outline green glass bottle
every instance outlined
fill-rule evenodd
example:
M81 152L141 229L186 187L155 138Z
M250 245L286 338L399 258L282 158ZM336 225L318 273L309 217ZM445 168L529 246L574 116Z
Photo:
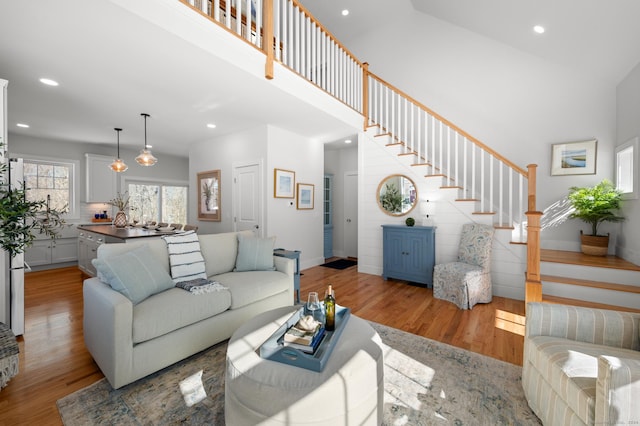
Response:
M327 331L331 331L335 330L335 309L336 303L333 290L331 285L329 285L326 294L324 302L325 306L326 313L325 328Z

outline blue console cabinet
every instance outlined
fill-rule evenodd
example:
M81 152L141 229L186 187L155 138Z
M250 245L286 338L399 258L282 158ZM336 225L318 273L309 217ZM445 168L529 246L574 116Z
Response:
M433 271L435 263L435 227L417 226L410 227L405 225L382 225L383 231L383 279L394 278L427 285L430 289L433 285Z

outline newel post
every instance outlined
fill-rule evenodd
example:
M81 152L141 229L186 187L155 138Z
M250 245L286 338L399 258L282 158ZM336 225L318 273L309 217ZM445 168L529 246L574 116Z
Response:
M265 78L270 80L274 78L274 25L273 4L273 0L263 0L263 32L262 49L266 55L265 72Z
M528 170L528 209L526 213L527 219L527 263L525 289L525 303L542 301L542 287L540 273L540 237L541 227L540 227L542 212L536 210L536 173L537 165L531 164L527 166Z
M369 78L368 63L364 62L362 66L363 74L362 83L363 85L362 90L363 96L362 103L363 101L362 108L362 113L364 116L364 123L363 127L365 131L368 125L369 111L369 86L368 82Z

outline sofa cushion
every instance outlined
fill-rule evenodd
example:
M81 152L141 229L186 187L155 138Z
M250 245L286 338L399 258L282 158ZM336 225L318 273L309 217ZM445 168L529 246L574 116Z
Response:
M199 235L201 249L203 256L206 260L206 273L208 277L232 271L235 267L238 250L238 234L249 235L253 235L253 231L230 232L217 234L205 234Z
M205 271L205 261L201 252L199 240L195 231L190 231L176 235L172 235L161 237L166 241L168 251L171 275L175 283L207 278Z
M552 388L579 417L585 424L593 424L595 420L595 408L596 382L598 374L598 355L606 355L627 358L637 356L637 352L629 349L616 348L554 337L546 336L531 337L527 346L529 363L546 378Z
M275 270L273 258L273 250L275 242L275 237L263 238L248 235L238 234L238 251L235 268L234 270L238 272L249 271L258 271Z
M134 307L133 314L133 339L134 345L168 333L226 311L231 306L231 293L227 290L222 290L196 295L179 288L173 288L148 298Z
M131 300L133 304L138 304L150 296L173 287L174 283L162 265L150 251L147 246L143 245L118 255L93 259L92 263L103 278L111 287Z
M282 272L276 271L247 271L243 272L232 272L218 275L210 278L219 282L224 286L228 288L231 293L231 309L236 309L283 292L288 291L289 283L288 276Z

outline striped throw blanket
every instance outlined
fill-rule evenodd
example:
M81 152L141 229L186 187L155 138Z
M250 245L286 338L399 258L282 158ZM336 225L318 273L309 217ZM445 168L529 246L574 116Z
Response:
M162 237L166 242L169 255L169 259L171 274L174 283L199 279L207 279L205 268L205 262L201 252L199 240L197 234L193 231L188 231L183 233L175 235L169 235Z
M216 291L225 290L229 289L216 281L211 281L207 279L197 278L199 279L183 281L176 283L176 287L183 289L197 295Z

